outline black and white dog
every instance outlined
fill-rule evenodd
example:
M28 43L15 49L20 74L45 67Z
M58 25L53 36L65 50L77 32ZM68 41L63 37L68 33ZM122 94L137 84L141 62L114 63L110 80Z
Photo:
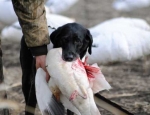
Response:
M92 45L93 41L92 36L89 31L89 30L85 28L79 24L75 23L70 23L56 29L50 36L50 39L53 45L53 48L57 48L61 47L62 49L62 56L63 60L67 61L71 61L75 60L79 57L82 59L88 50L89 55L90 54L92 53ZM24 36L21 41L20 59L22 70L23 75L22 76L22 88L25 99L26 106L26 110L25 115L34 115L34 110L36 106L37 100L36 102L35 87L35 76L36 72L35 65L35 61L30 51L26 45L24 38ZM74 114L69 111L68 112L69 115L73 115ZM31 110L33 111L30 111Z

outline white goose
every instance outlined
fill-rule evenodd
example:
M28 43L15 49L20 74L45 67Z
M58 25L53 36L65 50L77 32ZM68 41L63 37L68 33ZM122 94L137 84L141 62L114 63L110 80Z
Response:
M149 55L150 53L150 27L145 21L140 19L122 18L117 18L115 19L110 20L103 22L103 23L92 28L90 28L90 31L94 38L93 37L93 42L92 55L89 55L88 62L88 63L92 63L105 64L111 62L120 62L132 60L139 58L145 55Z
M45 4L49 9L52 13L60 13L67 10L68 9L75 4L78 0L63 0L63 3L62 0L47 0Z
M64 109L62 105L63 104L65 108L70 110L78 115L100 115L100 114L96 106L96 104L101 107L109 111L115 115L133 115L133 114L121 108L121 107L100 95L98 94L93 96L93 92L94 94L102 90L110 89L111 88L107 81L105 79L103 75L97 67L99 66L95 65L92 65L92 69L90 66L86 65L85 68L89 67L88 68L88 71L85 72L86 69L84 69L82 62L78 59L72 62L66 62L62 60L62 52L61 48L50 49L46 58L47 69L51 76L50 80L47 84L45 77L46 79L46 74L43 69L39 68L37 71L35 79L36 96L39 107L42 114L42 115L46 115L51 112L51 115L64 115ZM96 76L94 77L90 77L87 75L91 76L91 72ZM89 70L94 70L90 71L90 74L88 74ZM54 96L51 95L53 94ZM53 97L55 96L56 98Z
M0 30L7 25L9 25L15 22L16 20L17 22L17 17L14 11L12 4L12 2L8 0L0 0Z
M15 13L13 8L12 1L10 0L0 0L0 31L2 29L6 26L8 26L12 24L18 20L18 19ZM46 10L46 13L49 14L50 13L49 8L45 6Z
M51 103L52 93L53 93L56 98L68 109L72 111L78 115L100 115L98 108L97 108L94 100L93 93L96 93L102 90L109 89L111 88L107 81L105 79L103 75L98 68L99 74L93 78L88 77L86 71L83 66L81 60L78 59L72 62L67 62L63 61L62 56L62 49L60 48L50 49L47 55L46 60L47 69L51 76L49 83L47 84L45 80L44 71L41 70L43 69L39 69L36 75L36 93L38 104L43 115L45 110L52 112L51 107L50 108L46 105L54 105ZM95 67L97 66L92 65ZM45 93L45 95L42 94Z
M120 11L125 11L130 12L128 11L134 10L138 8L141 8L150 6L150 0L115 0L113 3L113 8Z

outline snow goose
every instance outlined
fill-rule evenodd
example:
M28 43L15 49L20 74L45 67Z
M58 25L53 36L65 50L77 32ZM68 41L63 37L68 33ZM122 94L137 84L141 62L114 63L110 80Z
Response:
M0 29L1 29L7 25L9 25L15 22L16 20L17 22L17 17L14 11L13 6L11 1L7 0L1 0L0 3L0 26L1 24Z
M103 75L98 68L96 71L95 68L99 66L91 66L93 67L95 71L99 73L95 78L91 77L88 78L86 70L85 71L84 66L82 63L80 59L78 59L72 62L65 62L62 58L62 49L60 48L50 49L49 51L46 58L46 62L48 73L50 73L51 77L49 82L47 86L50 88L45 88L41 90L41 87L46 85L47 84L44 85L44 81L42 86L41 82L44 80L45 82L45 79L40 72L42 73L42 69L41 69L37 71L41 71L36 74L36 94L38 103L42 113L43 112L47 109L51 112L51 108L48 108L47 105L50 104L50 99L52 95L50 96L53 93L55 97L68 109L72 111L78 115L100 115L98 108L97 108L94 100L93 93L96 93L102 90L109 89L111 88L107 81L105 79ZM47 91L46 90L47 89L49 93L45 95L40 95ZM46 102L46 96L49 96L49 98ZM89 66L87 64L85 67L88 67L88 71L89 70ZM37 80L39 79L44 79L42 80ZM52 93L50 93L50 91L51 90Z
M135 9L140 8L146 7L150 6L150 0L115 0L113 3L113 8L120 11L124 11L128 12Z
M95 101L98 106L99 106L109 111L115 115L133 115L133 114L125 110L118 105L98 94L95 94L94 99L93 101L93 93L96 93L102 90L109 89L111 88L107 81L105 79L103 75L100 71L97 65L93 64L95 65L90 66L84 62L83 65L81 61L82 60L77 59L76 61L70 62L66 62L61 59L62 52L61 48L57 48L55 49L51 49L48 53L47 57L46 58L47 69L51 76L50 80L47 84L45 77L46 79L46 73L40 67L37 71L35 79L35 84L37 101L40 109L43 115L50 113L52 114L50 115L61 115L64 113L64 109L61 104L61 102L64 106L64 107L72 111L78 115L98 115L100 114L95 104ZM90 76L94 74L94 78ZM55 100L53 99L57 99L57 101ZM54 96L51 95L53 94Z
M117 18L115 19L109 20L102 23L96 26L89 29L93 37L93 42L92 55L88 55L88 63L92 63L105 64L112 62L120 62L132 60L139 58L145 55L149 55L150 53L150 31L150 27L144 20L140 19L121 18Z

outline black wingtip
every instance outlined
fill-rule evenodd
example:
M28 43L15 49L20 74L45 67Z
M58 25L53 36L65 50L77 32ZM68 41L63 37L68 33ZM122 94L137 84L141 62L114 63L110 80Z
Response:
M63 105L59 102L58 102L54 96L52 96L51 101L49 105L49 109L48 107L44 112L46 115L50 115L48 114L53 115L65 115L65 109Z

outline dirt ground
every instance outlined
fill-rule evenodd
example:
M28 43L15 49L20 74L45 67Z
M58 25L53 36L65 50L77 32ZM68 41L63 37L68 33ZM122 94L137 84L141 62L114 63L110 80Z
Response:
M109 82L113 88L109 91L105 91L101 92L101 94L114 102L118 103L118 104L123 106L123 107L136 115L150 115L150 61L150 57L148 56L137 60L128 62L111 64L107 65L100 65L102 71L106 78ZM122 16L125 17L129 17L140 18L145 19L150 25L150 7L146 8L139 9L135 11L129 12L128 13L115 11L111 6L113 0L80 0L80 1L67 11L63 13L62 14L69 17L75 18L78 23L80 23L86 27L91 27L104 21L113 18ZM19 42L15 42L9 41L4 40L3 42L2 40L3 57L4 65L6 69L6 73L5 78L6 83L11 85L16 83L20 83L21 81L21 72L19 60L19 52L20 46ZM21 86L19 86L14 88L7 91L8 97L10 99L14 100L18 102L20 107L19 111L11 111L12 115L23 115L24 107L24 100L21 88ZM101 109L100 110L102 115L112 115L112 114L105 110ZM36 114L36 115L40 115L39 111L37 109Z

